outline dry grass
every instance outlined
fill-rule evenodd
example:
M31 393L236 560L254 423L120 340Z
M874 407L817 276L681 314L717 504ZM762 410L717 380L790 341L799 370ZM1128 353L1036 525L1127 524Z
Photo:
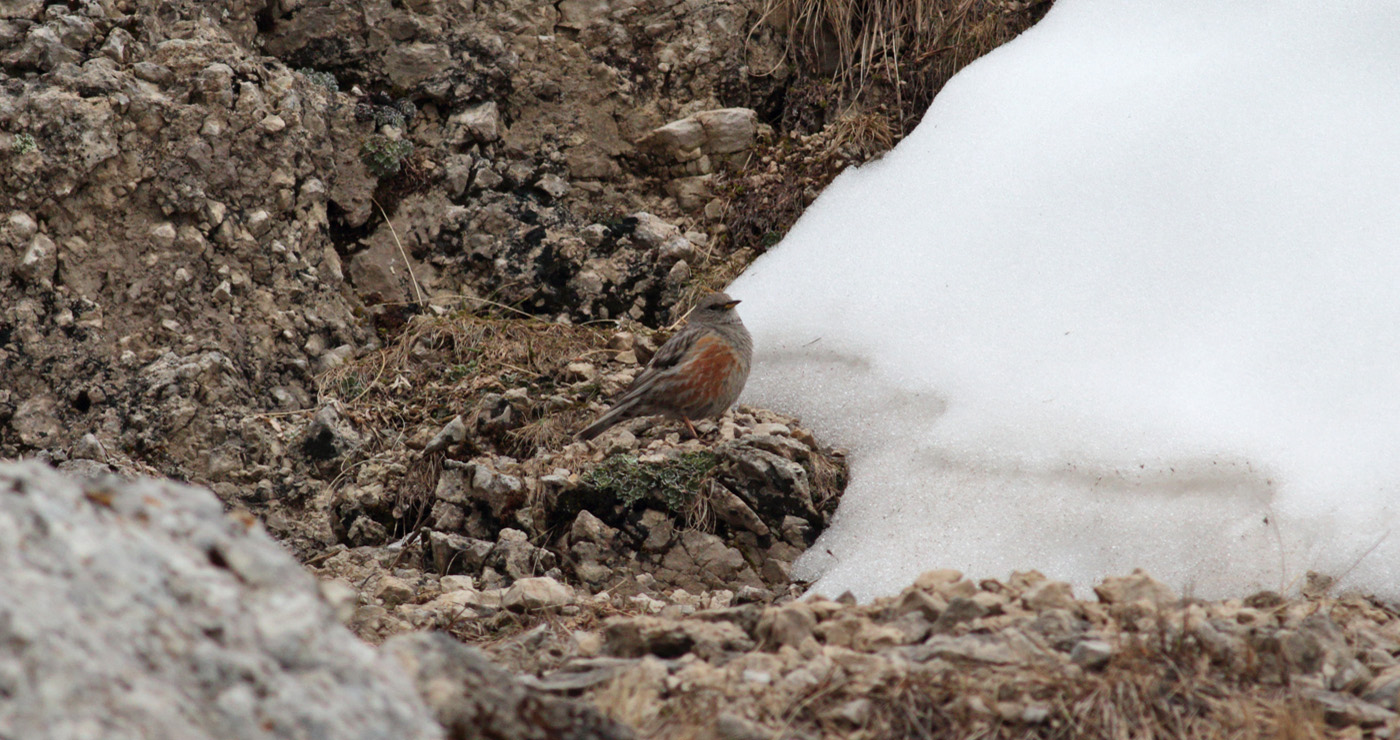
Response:
M753 250L742 248L726 255L707 254L704 259L697 262L690 281L682 291L675 310L681 315L692 307L703 297L711 293L724 290L753 260L756 256Z
M765 0L762 21L786 30L790 56L797 61L833 69L836 79L860 89L879 76L894 82L913 79L912 74L931 61L943 82L960 68L1021 32L1043 14L1052 0L1029 0L1020 3L1007 0Z
M413 316L397 339L386 348L331 370L318 379L318 407L333 402L369 441L354 460L348 460L342 476L352 475L358 466L375 459L403 469L394 478L394 517L405 529L393 532L395 537L415 531L422 524L444 453L406 459L404 447L418 447L459 414L469 429L465 454L494 453L529 459L537 450L563 447L591 416L587 403L602 393L600 385L580 391L564 380L567 363L602 355L610 332L601 327L561 325L532 318L504 318L463 312L441 317ZM499 409L502 402L510 404L511 424L479 428L478 419ZM526 392L522 399L504 401L501 395L518 388Z
M915 127L940 89L959 70L1035 24L1049 8L1052 0L765 0L759 22L786 34L787 58L797 72L786 86L777 139L749 160L759 165L726 175L721 191L727 200L725 220L730 245L760 253L779 241L816 195L842 170L880 157Z
M562 325L535 319L485 317L463 313L442 317L415 316L402 334L390 347L329 371L318 380L318 405L337 401L347 416L373 437L375 449L425 427L436 429L460 414L470 422L485 410L482 405L489 395L523 387L533 402L556 395L566 363L604 353L608 332L598 327ZM548 409L538 402L523 410L530 421L507 432L500 441L509 455L528 456L537 447L562 445L586 415L585 398L566 408Z
M880 156L894 146L896 136L889 116L877 111L859 111L851 110L844 113L829 126L829 138L826 144L826 155L837 155L851 160L863 162Z

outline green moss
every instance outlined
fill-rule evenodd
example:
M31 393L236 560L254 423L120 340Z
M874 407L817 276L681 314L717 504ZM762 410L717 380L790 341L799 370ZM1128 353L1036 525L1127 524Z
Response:
M34 137L28 133L20 133L13 136L13 149L16 154L27 154L37 149L37 143Z
M718 458L711 452L690 452L665 462L641 462L633 455L614 455L586 473L581 480L595 489L615 496L625 507L629 508L647 498L663 503L673 512L681 513L700 491L701 487L718 464Z

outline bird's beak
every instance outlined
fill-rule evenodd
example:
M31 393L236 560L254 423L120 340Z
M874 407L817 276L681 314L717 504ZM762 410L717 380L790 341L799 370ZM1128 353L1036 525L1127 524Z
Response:
M724 310L731 310L741 302L740 300L732 300L726 303L720 305Z

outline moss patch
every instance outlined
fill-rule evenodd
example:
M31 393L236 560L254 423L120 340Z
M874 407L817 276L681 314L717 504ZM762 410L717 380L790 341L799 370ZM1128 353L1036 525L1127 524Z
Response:
M685 453L665 462L640 462L636 456L621 454L612 456L583 476L583 481L598 491L612 495L626 507L631 508L639 501L649 498L665 504L671 512L680 513L687 512L700 493L702 485L718 465L716 454L704 451Z

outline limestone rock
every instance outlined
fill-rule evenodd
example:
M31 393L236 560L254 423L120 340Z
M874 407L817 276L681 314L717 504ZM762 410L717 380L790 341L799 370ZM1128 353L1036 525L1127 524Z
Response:
M287 734L345 738L441 738L441 734L403 674L342 627L310 576L259 528L225 516L222 504L207 490L165 482L73 481L37 463L0 464L0 593L26 595L0 601L0 686L0 725L13 737L267 738L269 726Z
M512 676L494 665L478 651L461 644L443 633L414 633L393 638L383 645L383 651L397 661L412 678L434 715L453 740L486 740L492 738L517 738L521 740L544 740L556 738L573 738L577 740L630 740L634 735L630 729L606 718L590 705L548 695L528 688Z
M516 580L503 596L503 607L516 611L558 608L574 602L575 596L573 589L549 577L531 577Z
M1176 600L1176 596L1170 588L1152 578L1139 568L1128 576L1106 578L1102 583L1094 587L1095 593L1101 602L1108 604L1126 604L1140 602L1147 602L1153 606L1169 604Z

